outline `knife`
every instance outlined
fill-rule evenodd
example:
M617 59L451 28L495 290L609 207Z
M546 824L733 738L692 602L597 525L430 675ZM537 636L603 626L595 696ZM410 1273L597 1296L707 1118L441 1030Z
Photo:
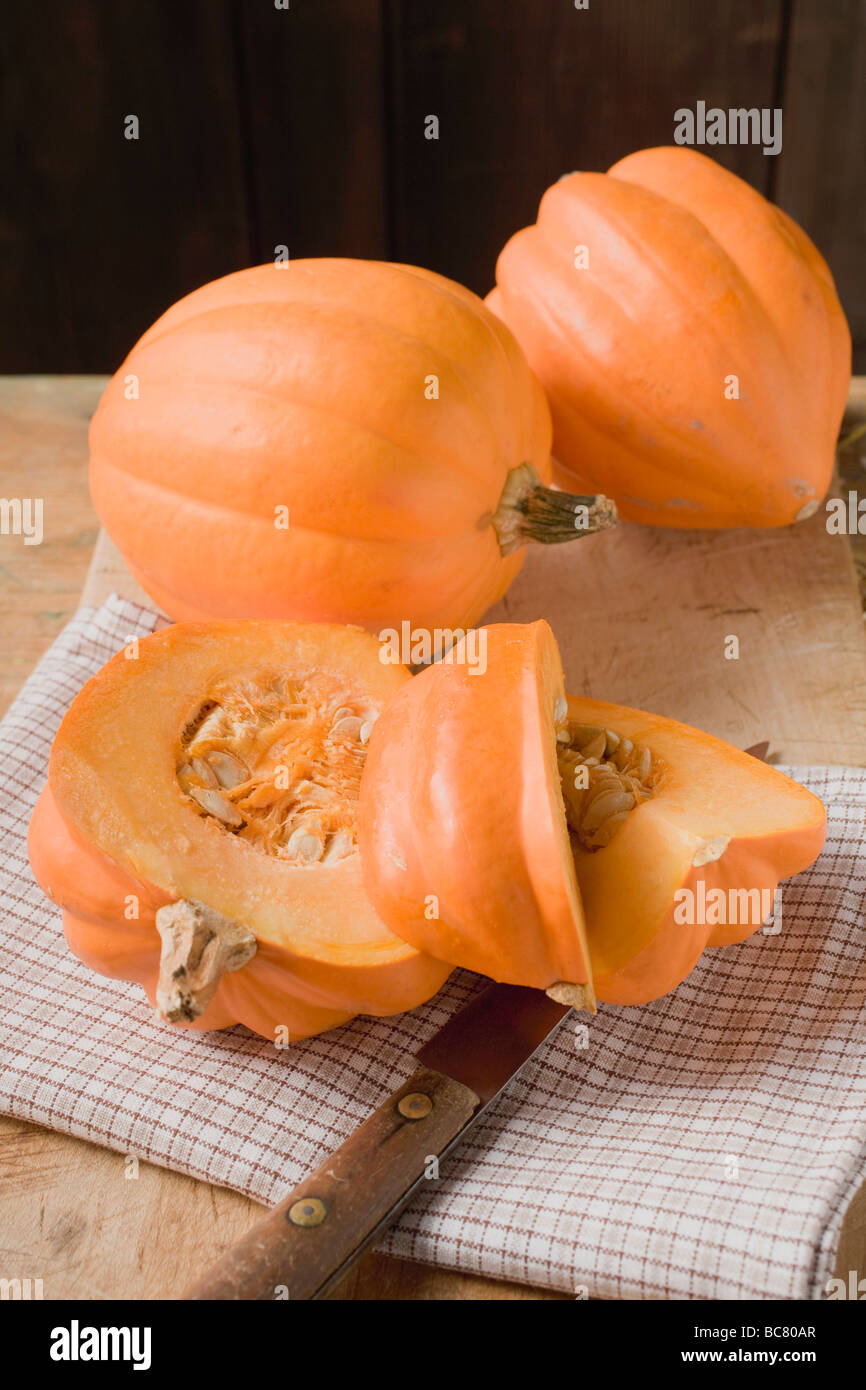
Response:
M420 1067L340 1147L258 1223L182 1296L188 1300L318 1300L333 1289L366 1249L392 1222L424 1183L432 1157L442 1160L464 1137L487 1108L561 1024L571 1009L548 998L542 990L492 983L462 1007L415 1055Z

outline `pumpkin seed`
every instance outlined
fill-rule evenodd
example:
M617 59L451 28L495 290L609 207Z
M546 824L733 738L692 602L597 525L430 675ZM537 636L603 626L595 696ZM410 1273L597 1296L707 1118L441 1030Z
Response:
M593 838L595 847L603 848L610 844L616 833L627 820L630 812L626 810L611 815L595 833Z
M586 834L599 829L609 816L629 811L635 806L634 797L629 793L620 789L609 789L605 787L601 792L590 799L581 820L581 831Z
M558 757L567 822L584 849L593 851L608 846L635 807L652 796L653 759L650 748L632 741L614 730L572 723L567 746L559 737ZM580 785L577 784L577 769L581 769Z
M336 863L356 852L355 818L366 745L378 715L378 708L365 699L353 705L339 704L319 676L289 677L282 673L245 673L241 676L217 681L181 728L176 774L179 785L198 807L259 851L299 864Z
M332 864L346 858L354 852L354 844L352 835L347 830L340 830L330 838L322 859L323 863Z
M324 841L320 835L306 826L301 826L292 833L286 845L286 857L299 860L305 864L311 864L319 861L322 857L324 849Z
M221 749L213 749L207 756L207 763L215 775L216 781L222 788L231 790L249 780L249 769L243 761L230 751Z
M359 740L362 726L362 721L355 715L347 715L342 717L333 724L331 730L332 737Z
M238 812L225 798L220 792L207 787L191 787L188 794L207 812L226 824L232 826L240 826L244 824L243 818Z
M570 740L573 744L582 749L584 745L596 737L602 730L595 726L589 726L578 724L570 725Z
M193 757L191 760L191 766L192 770L198 778L203 786L217 788L219 783L214 771L206 760L200 757Z
M645 746L638 748L636 745L635 752L638 756L635 765L635 776L640 782L645 782L649 776L651 767L651 754L649 748Z
M606 747L606 739L604 731L600 730L587 744L583 745L581 750L585 759L592 758L600 760L604 755Z

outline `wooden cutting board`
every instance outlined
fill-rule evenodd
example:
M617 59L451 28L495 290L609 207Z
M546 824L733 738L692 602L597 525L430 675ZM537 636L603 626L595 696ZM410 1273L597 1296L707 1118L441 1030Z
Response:
M823 511L798 527L772 532L677 533L624 525L613 533L530 554L523 573L490 619L522 621L546 616L559 639L571 691L642 706L692 723L743 747L768 738L775 761L866 764L866 640L857 582L847 537L828 535ZM5 1247L20 1253L21 1272L46 1278L46 1297L175 1297L190 1278L232 1243L261 1211L257 1204L228 1191L142 1164L139 1182L125 1182L122 1157L61 1135L4 1119L0 1128L0 1229ZM8 496L33 496L35 477L48 506L53 496L62 516L86 516L86 423L101 386L97 378L0 380L0 457ZM335 1296L356 1298L513 1299L556 1296L369 1255ZM81 522L72 535L48 529L37 567L17 550L0 574L0 590L18 614L32 614L43 589L68 581L70 550L81 546ZM148 603L105 534L98 534L82 600L96 606L112 591ZM836 1268L866 1272L866 1189L849 1210ZM2 620L0 655L8 664L20 653L21 622ZM854 382L852 401L866 400L863 382Z

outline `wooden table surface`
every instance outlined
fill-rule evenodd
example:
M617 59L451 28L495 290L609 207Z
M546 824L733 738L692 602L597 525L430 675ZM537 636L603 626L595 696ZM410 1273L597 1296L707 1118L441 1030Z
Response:
M866 641L857 578L848 539L827 534L823 511L809 521L780 532L676 533L630 526L553 551L538 549L494 617L523 620L546 615L560 639L569 687L576 692L644 706L697 725L743 746L767 737L778 761L834 761L866 766ZM44 1279L45 1298L171 1298L236 1239L262 1211L256 1203L235 1193L142 1163L138 1182L126 1181L122 1156L59 1133L0 1117L0 1256L21 1274ZM0 461L3 496L44 498L44 542L25 547L20 536L0 536L0 709L4 709L40 656L85 597L94 603L112 588L134 592L111 546L101 540L93 563L99 527L86 490L86 428L105 381L98 377L0 378ZM429 1268L370 1253L332 1297L360 1299L551 1299L563 1296ZM863 1188L849 1210L837 1257L837 1271L866 1273L866 1193ZM866 382L852 384L852 419L866 409ZM857 450L847 456L843 492L858 482ZM725 660L724 642L731 633L739 637L740 660Z

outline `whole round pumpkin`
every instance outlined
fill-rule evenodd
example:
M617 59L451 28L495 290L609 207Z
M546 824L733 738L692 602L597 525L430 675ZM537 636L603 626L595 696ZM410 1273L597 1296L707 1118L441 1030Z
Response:
M814 513L829 483L850 374L850 335L829 269L814 245L793 220L736 176L690 148L664 147L635 152L607 172L568 174L542 196L537 223L514 235L500 254L490 304L514 332L547 391L554 422L555 481L567 489L604 489L627 519L680 528L784 525Z
M254 617L356 623L376 630L408 621L415 627L449 629L471 625L501 596L521 566L525 539L561 540L612 522L615 510L596 498L570 499L549 491L551 423L543 392L509 330L471 292L439 275L414 267L341 259L312 259L246 269L204 286L171 307L139 341L107 387L91 425L91 490L96 512L144 589L174 619Z

